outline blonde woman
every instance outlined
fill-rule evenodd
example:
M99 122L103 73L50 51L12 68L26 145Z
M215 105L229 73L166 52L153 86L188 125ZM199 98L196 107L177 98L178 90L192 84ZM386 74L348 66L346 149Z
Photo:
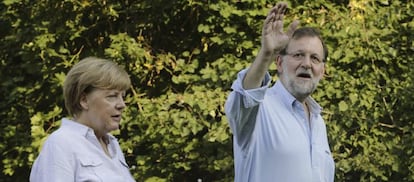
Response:
M124 100L125 92L130 87L131 83L128 73L112 61L91 57L82 60L73 67L68 73L63 87L65 103L66 108L71 118L63 118L61 127L51 134L45 142L39 155L33 165L30 176L30 182L44 182L48 181L59 182L68 181L72 182L77 181L128 182L135 181L129 171L129 168L116 138L109 133L109 132L119 129L122 112L126 106Z

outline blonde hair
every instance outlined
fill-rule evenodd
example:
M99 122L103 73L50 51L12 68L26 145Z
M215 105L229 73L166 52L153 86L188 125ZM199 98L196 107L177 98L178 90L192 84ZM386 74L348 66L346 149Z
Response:
M81 112L82 108L80 105L80 100L82 95L91 92L94 88L107 89L113 89L126 90L130 88L131 82L129 76L125 70L113 62L108 60L94 57L88 57L83 59L73 66L68 73L64 82L63 89L65 104L65 106L70 116L75 116Z

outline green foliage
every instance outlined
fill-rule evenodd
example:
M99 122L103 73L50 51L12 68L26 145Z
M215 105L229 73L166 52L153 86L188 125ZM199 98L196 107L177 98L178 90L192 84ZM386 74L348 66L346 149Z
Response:
M407 165L412 163L412 156L407 153L413 145L406 143L407 135L412 136L404 127L412 127L412 117L405 117L406 112L409 107L398 105L402 102L413 102L400 97L408 90L412 90L410 63L414 59L409 56L414 51L411 43L413 26L409 24L412 20L409 14L414 11L414 2L403 4L398 1L385 1L381 2L373 1L350 1L347 11L348 16L338 16L343 9L333 10L334 6L326 6L323 16L312 15L315 11L307 12L311 17L332 17L334 21L323 21L316 18L315 23L323 22L326 29L323 34L328 37L328 44L332 53L328 65L328 73L326 79L315 97L323 103L327 113L327 122L331 141L331 145L337 165L337 180L342 181L414 181L413 176ZM405 164L405 160L411 161ZM397 40L396 37L403 37Z
M121 141L127 149L127 157L133 167L134 174L142 174L136 176L139 182L154 176L161 177L170 181L178 181L201 178L208 180L218 180L213 176L223 170L232 170L231 157L231 145L229 145L229 133L226 121L223 116L221 104L226 100L220 89L212 90L205 90L202 88L192 88L198 92L179 94L172 94L164 95L157 99L149 99L137 97L130 98L132 103L139 103L135 106L130 106L125 118L125 130L122 130L120 135L126 139Z
M246 67L252 62L260 47L260 37L261 27L267 12L275 2L262 0L222 1L182 0L178 1L150 0L135 2L110 0L97 2L93 1L51 0L42 1L8 0L0 3L0 96L1 138L0 151L3 157L0 166L1 173L0 178L5 181L27 181L31 166L45 138L59 126L60 119L66 116L61 87L66 73L71 66L85 56L106 57L119 63L130 73L133 85L127 97L128 107L125 112L121 130L114 133L119 139L133 174L138 181L222 181L231 181L233 177L232 139L224 112L223 105L237 72ZM286 25L294 19L299 19L302 25L319 27L326 40L330 53L327 63L327 75L313 97L323 106L330 141L336 164L336 181L414 181L414 143L413 124L414 91L412 66L414 49L413 21L414 1L396 1L356 0L331 2L323 0L314 1L298 0L290 2L292 8L286 17Z

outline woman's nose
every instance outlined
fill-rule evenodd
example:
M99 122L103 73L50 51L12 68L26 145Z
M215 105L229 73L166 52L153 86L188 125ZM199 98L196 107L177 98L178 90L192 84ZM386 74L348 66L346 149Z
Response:
M120 98L117 103L116 106L117 109L122 109L126 107L126 105L123 97L120 97Z

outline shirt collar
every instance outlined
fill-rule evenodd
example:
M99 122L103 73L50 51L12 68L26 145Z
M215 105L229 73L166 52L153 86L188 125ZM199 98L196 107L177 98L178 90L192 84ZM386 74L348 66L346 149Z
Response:
M310 106L310 111L315 114L320 114L322 110L322 108L313 98L309 96L306 100L306 103L307 101L309 108Z
M87 137L88 136L95 136L93 129L87 126L70 119L66 118L64 118L63 117L61 126L69 127L73 129L72 131L73 131L79 134L79 135ZM107 138L110 140L114 140L116 138L110 134L107 134Z

